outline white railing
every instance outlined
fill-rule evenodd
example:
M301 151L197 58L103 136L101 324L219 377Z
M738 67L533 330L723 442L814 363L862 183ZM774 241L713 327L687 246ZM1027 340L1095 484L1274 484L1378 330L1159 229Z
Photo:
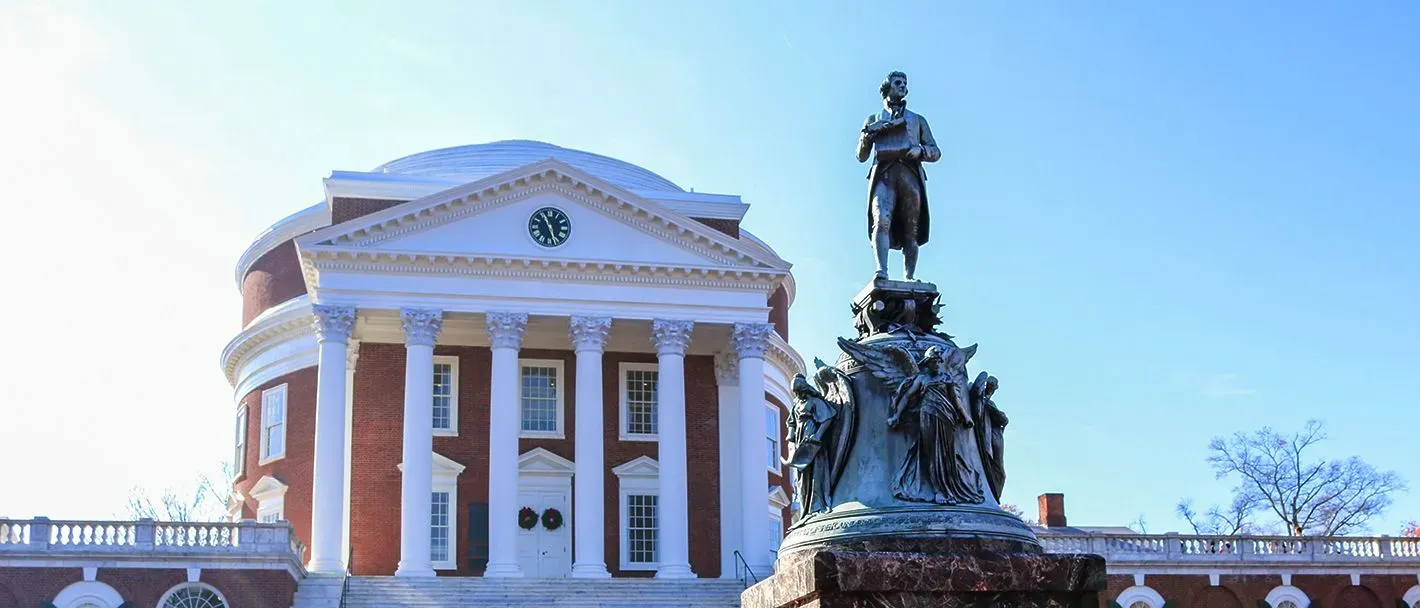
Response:
M0 556L24 552L129 554L176 553L195 555L225 555L291 558L299 564L304 557L305 547L295 536L289 524L284 522L265 524L248 521L232 523L177 523L148 520L128 521L65 521L37 518L29 520L0 520Z
M1060 534L1044 532L1037 535L1048 553L1091 553L1103 556L1110 562L1228 562L1232 561L1255 562L1420 562L1420 539L1403 537L1310 537L1184 535L1176 534L1146 535L1114 534Z

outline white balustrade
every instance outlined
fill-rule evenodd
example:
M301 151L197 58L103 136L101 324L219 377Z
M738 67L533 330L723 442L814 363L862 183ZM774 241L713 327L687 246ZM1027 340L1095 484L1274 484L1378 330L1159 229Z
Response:
M66 521L38 518L31 520L0 520L0 554L12 556L23 553L99 553L115 555L131 554L138 555L155 552L178 553L195 556L237 554L249 558L272 559L289 559L299 564L304 557L306 547L295 536L289 524L285 522L262 524L251 521L235 523L193 523L157 522L150 520L126 521Z
M1102 555L1108 562L1174 562L1181 563L1204 562L1224 563L1231 562L1341 563L1366 562L1420 563L1420 539L1383 537L1310 537L1264 536L1188 535L1169 534L1157 535L1092 533L1056 534L1046 532L1037 536L1048 553L1092 553Z

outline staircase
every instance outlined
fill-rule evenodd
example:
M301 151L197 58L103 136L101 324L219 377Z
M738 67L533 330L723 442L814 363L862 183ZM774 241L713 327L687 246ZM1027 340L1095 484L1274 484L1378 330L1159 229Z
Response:
M363 576L350 578L344 604L348 608L475 606L512 608L737 608L744 585L737 580L709 579L662 580L650 579L491 579L476 577L404 578Z
M340 608L344 576L339 574L308 574L299 584L293 598L292 608Z

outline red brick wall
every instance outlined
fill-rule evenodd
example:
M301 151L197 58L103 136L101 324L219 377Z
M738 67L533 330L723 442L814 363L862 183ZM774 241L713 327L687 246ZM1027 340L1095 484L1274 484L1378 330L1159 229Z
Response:
M336 225L365 215L389 208L407 201L399 200L360 198L337 197L332 200L332 225Z
M401 344L362 343L355 377L351 525L354 573L364 575L389 575L395 570L399 559L400 510L400 474L396 466L402 459L404 348ZM718 398L712 356L686 357L687 417L691 518L690 556L692 569L702 577L719 577ZM436 355L459 356L458 437L434 437L435 451L465 466L458 483L458 526L455 551L459 570L440 574L479 575L481 571L467 568L468 504L487 502L487 465L491 354L486 347L437 346ZM605 537L607 567L619 576L619 487L611 469L642 455L657 458L656 442L631 442L619 440L619 364L623 362L655 363L655 355L609 352L603 357ZM541 447L572 461L575 442L575 354L569 351L523 350L520 358L564 361L564 439L520 439L519 453ZM624 576L650 576L649 572L625 572Z
M202 571L198 580L217 589L233 608L289 608L297 582L285 570L222 570L207 568ZM0 568L0 608L32 608L50 601L67 586L83 580L81 568L18 568ZM138 607L154 607L169 589L187 580L186 567L153 569L131 568L101 568L97 572L96 580L110 586L127 601ZM182 566L178 560L174 565Z
M243 327L266 310L290 299L306 294L306 289L294 241L287 241L258 258L244 276L242 284L243 308L242 323Z
M270 475L288 486L284 499L284 516L291 524L296 535L309 546L309 530L311 522L311 493L312 485L317 368L311 367L285 375L264 384L242 397L240 407L247 407L247 441L245 455L245 473L234 481L235 488L247 498L242 507L242 517L255 519L259 503L248 496L252 486L264 476ZM261 392L285 383L287 386L285 457L260 466Z
M1172 606L1202 608L1242 607L1251 608L1282 583L1280 573L1265 575L1220 575L1218 588L1211 586L1207 575L1146 575L1145 585L1155 590ZM1395 605L1409 588L1416 584L1415 575L1362 575L1360 586L1351 586L1349 574L1299 574L1292 576L1292 585L1306 593L1311 600L1327 608L1388 608ZM1116 574L1108 576L1108 589L1101 597L1101 606L1107 608L1123 590L1134 585L1133 576Z
M779 286L771 295L768 302L770 309L769 320L781 338L787 341L789 334L789 302L788 293L784 286Z

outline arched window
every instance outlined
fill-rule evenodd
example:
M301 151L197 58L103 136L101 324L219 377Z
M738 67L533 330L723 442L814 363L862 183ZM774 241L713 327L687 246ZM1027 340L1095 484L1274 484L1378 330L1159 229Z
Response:
M1130 604L1129 608L1152 608L1148 602L1143 600L1137 600Z
M1129 608L1163 608L1164 600L1158 592L1147 586L1131 586L1122 591L1115 601L1120 605Z
M1284 600L1277 605L1276 608L1299 608L1297 604L1290 600Z
M229 608L223 596L213 587L199 583L184 583L169 590L158 604L158 608Z
M95 581L84 581L74 583L66 587L57 594L51 604L59 608L117 608L124 604L124 600L116 590L104 583Z
M1288 585L1284 585L1275 588L1269 592L1265 600L1267 603L1275 608L1307 608L1311 602L1310 598L1306 594L1296 587Z

